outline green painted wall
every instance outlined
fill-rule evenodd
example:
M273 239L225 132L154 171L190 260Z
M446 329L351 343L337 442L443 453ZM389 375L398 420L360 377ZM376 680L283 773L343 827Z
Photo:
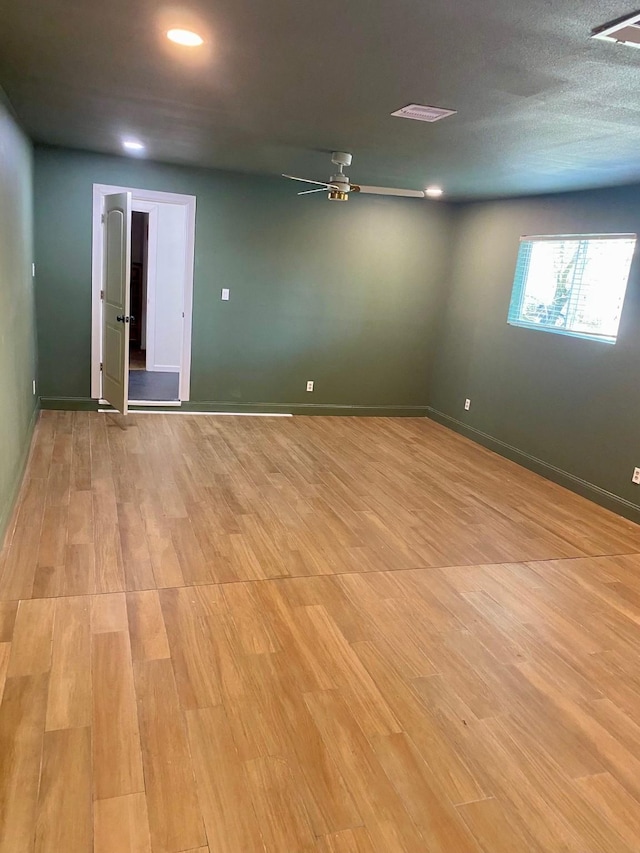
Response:
M456 215L453 258L448 300L439 335L438 352L431 385L430 404L435 410L546 464L538 469L565 483L563 477L546 466L552 466L576 479L569 484L580 489L580 480L640 507L640 488L630 483L633 469L640 460L640 250L633 263L616 346L509 326L506 322L520 235L543 234L640 232L640 187L626 188L460 206ZM472 399L471 411L463 411L465 397ZM527 460L500 447L522 462Z
M33 256L32 233L32 156L31 145L11 117L0 92L0 547L13 506L28 451L36 407L36 398L32 392L32 380L36 376L32 264Z
M45 147L35 149L37 297L41 395L87 402L90 392L91 226L92 183L98 182L193 194L198 198L192 388L194 408L279 410L314 405L324 412L421 412L426 406L451 426L620 511L640 509L640 490L630 482L633 467L640 464L640 395L636 394L640 365L640 261L634 261L617 345L613 346L507 326L506 320L520 235L542 233L640 232L640 189L633 187L524 199L454 205L370 197L355 198L344 205L328 203L322 194L300 199L285 180L193 169ZM231 302L220 301L220 288L231 288ZM317 382L314 394L304 392L307 378ZM471 411L464 412L464 397L472 398Z
M41 394L45 397L86 397L90 396L91 214L93 182L197 195L197 220L191 398L196 402L231 403L231 408L249 404L310 404L330 406L412 407L425 406L445 267L448 257L449 211L446 206L412 199L357 197L344 204L328 202L323 194L298 199L295 184L279 179L155 164L146 161L40 147L35 152L37 296ZM222 286L232 289L229 303L219 300ZM316 381L313 395L304 391L307 379Z

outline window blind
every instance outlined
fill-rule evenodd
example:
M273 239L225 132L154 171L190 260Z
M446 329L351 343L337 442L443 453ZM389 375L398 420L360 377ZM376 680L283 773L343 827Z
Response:
M508 324L557 333L590 338L615 344L631 264L636 244L636 234L608 234L604 235L546 235L521 238L508 316Z

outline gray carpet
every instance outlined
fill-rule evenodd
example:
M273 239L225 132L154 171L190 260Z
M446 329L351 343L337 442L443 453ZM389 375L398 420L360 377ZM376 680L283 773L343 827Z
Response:
M174 401L179 399L179 374L170 372L153 372L142 370L132 370L129 374L129 400Z

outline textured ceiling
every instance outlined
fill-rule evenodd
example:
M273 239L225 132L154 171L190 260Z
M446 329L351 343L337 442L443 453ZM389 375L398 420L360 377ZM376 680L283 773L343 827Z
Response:
M640 101L638 91L640 51L587 39L592 28L636 10L621 0L349 0L195 0L187 6L172 8L150 0L0 0L0 81L23 125L36 141L119 154L122 135L140 137L154 160L277 174L283 170L323 179L329 173L328 150L353 151L352 180L417 189L440 182L452 198L563 190L640 180ZM435 125L392 117L389 113L411 102L456 109L458 114ZM168 43L162 34L167 28L187 24L207 36L206 47L191 51Z

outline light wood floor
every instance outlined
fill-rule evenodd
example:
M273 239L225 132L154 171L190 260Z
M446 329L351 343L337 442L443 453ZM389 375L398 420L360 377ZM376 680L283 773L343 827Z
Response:
M424 420L133 416L126 431L102 414L43 413L9 545L0 556L0 853L396 853L619 853L636 853L640 847L640 528Z

